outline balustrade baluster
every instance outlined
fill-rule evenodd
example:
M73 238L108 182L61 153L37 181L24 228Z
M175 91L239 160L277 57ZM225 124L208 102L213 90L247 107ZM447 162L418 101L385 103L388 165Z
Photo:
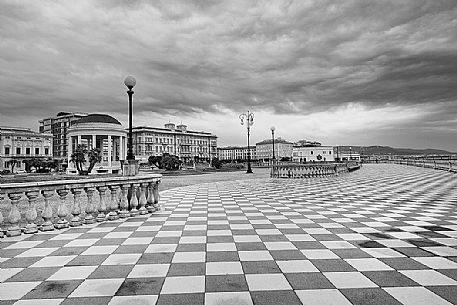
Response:
M115 220L119 218L119 216L117 212L119 204L118 195L119 186L111 186L110 189L111 194L111 198L110 211L107 218L109 219L107 220Z
M21 217L19 210L17 206L18 203L21 198L22 194L23 193L9 193L8 196L10 198L11 202L11 208L10 212L8 216L8 220L10 224L9 228L7 230L6 235L9 237L21 235L21 231L18 225Z
M126 218L130 216L130 214L128 210L128 200L127 195L128 189L130 185L126 184L121 186L121 191L120 208L119 217L122 218Z
M72 191L74 198L73 206L71 212L73 216L71 220L70 221L70 226L74 227L79 226L82 224L81 219L79 215L81 214L80 201L80 197L82 192L82 188L76 188L72 190Z
M54 195L54 191L48 190L44 190L41 192L44 198L44 208L41 215L44 220L43 224L41 225L40 230L45 231L50 231L54 230L54 226L52 220L53 216L53 212L52 207L50 203L50 198Z
M137 194L138 184L135 184L135 183L131 185L131 191L130 206L131 208L130 212L130 216L135 216L139 214L139 212L137 208L138 206L138 199Z
M107 209L106 200L106 193L108 189L109 188L105 186L101 186L97 188L99 193L99 197L98 214L96 220L98 222L102 222L106 220L106 213Z
M28 200L28 208L25 215L27 222L24 233L28 234L32 234L38 232L38 228L35 222L37 217L36 202L37 199L39 195L39 191L29 191L31 192L26 192L26 196Z
M66 205L66 198L70 190L66 189L58 189L57 192L59 196L60 200L57 212L57 217L58 215L59 219L55 225L54 223L54 227L58 229L68 228L69 226L68 222L66 218L68 215L68 213Z
M144 215L148 213L148 212L145 206L146 206L147 202L146 195L148 183L141 183L139 187L140 187L140 191L139 206L140 206L139 211L140 215Z
M156 210L154 205L153 188L154 182L150 182L148 183L147 192L148 192L147 199L147 209L149 213L153 213Z
M96 190L92 187L86 187L85 190L87 198L87 204L85 210L85 214L84 223L87 224L91 224L95 223L95 218L94 218L93 214L95 211L95 209L93 199L93 195L95 191Z
M154 203L155 206L158 211L163 211L164 209L163 205L161 203L160 205L159 199L160 201L159 188L160 180L154 183L153 191Z

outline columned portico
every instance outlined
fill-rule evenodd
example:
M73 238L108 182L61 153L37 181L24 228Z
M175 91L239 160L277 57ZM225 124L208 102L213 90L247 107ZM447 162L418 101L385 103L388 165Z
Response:
M126 142L127 133L119 122L110 116L104 115L91 115L79 121L69 129L68 136L69 150L68 165L67 173L78 173L74 164L70 162L71 158L71 154L75 151L78 145L84 145L88 150L95 148L100 150L102 158L101 162L96 164L92 172L93 174L112 173L121 173L122 169L122 162L126 157Z

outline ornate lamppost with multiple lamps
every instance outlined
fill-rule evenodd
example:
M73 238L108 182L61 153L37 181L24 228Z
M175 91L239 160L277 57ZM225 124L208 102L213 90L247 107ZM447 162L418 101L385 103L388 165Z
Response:
M273 147L272 152L272 165L274 165L275 161L275 140L274 136L275 128L273 125L270 129L272 134L272 149Z
M248 146L247 148L248 152L247 156L248 160L248 167L246 173L253 173L251 167L251 162L250 143L250 129L254 122L254 114L248 110L248 112L246 113L241 114L239 117L241 121L241 125L244 125L245 120L246 121L247 133L247 140Z

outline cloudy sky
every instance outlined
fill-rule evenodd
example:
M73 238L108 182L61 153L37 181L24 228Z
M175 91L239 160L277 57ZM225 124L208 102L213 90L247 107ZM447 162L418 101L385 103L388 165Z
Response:
M256 114L251 141L256 142L270 137L269 126L276 126L276 135L294 141L301 139L315 140L332 145L388 145L396 147L439 148L457 151L457 0L329 1L320 0L270 1L227 0L223 1L122 1L118 0L36 1L0 0L0 125L24 126L38 130L38 120L55 114L59 111L79 111L93 113L107 113L127 124L127 97L123 80L129 74L137 79L134 97L134 125L160 126L169 121L187 124L191 130L211 131L219 137L219 145L243 145L246 141L246 131L239 123L238 115L249 110Z

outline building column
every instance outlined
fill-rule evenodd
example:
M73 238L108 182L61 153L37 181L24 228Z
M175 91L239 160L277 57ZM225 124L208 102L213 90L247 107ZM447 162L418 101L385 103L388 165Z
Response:
M70 164L71 156L73 153L73 149L72 145L73 141L73 137L70 136L69 139L68 148L68 152L67 156L68 164ZM42 147L43 151L44 154L44 147Z
M112 165L112 139L111 135L108 135L108 166L111 167Z
M78 135L77 138L77 145L80 145L82 143L81 139L81 135Z
M92 147L90 148L93 148L91 149L96 148L96 135L92 135ZM103 147L102 146L100 150L102 151Z

